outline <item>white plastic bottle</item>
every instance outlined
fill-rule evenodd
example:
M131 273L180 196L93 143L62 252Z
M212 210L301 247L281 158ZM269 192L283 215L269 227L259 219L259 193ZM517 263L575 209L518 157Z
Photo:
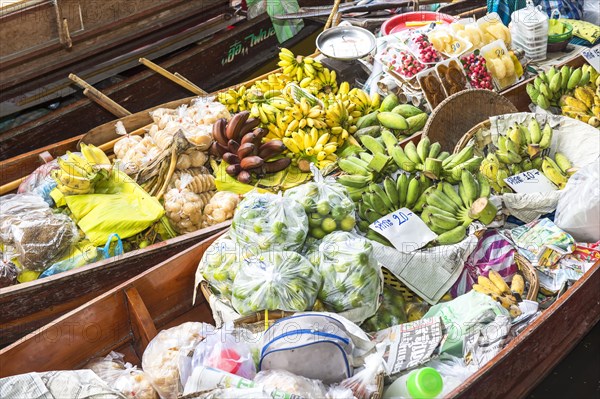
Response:
M438 396L443 391L443 381L441 376L436 369L429 367L424 367L403 375L391 384L385 391L383 397L385 399L432 399Z

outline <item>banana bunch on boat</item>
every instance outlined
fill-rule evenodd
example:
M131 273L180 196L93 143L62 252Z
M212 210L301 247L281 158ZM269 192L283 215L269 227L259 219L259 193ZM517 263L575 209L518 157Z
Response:
M518 306L518 302L522 301L525 285L523 277L519 274L514 274L510 288L500 274L493 270L490 270L487 278L486 276L479 275L477 284L472 285L475 291L489 296L493 299L501 304L505 309L509 310L510 316L514 318L518 317L522 312Z
M600 75L597 80L595 91L593 90L591 85L576 88L571 95L564 95L560 98L559 105L561 106L562 114L589 124L594 127L600 127L600 87L597 86L600 82Z
M111 167L111 163L109 159L101 149L90 144L81 143L81 147L82 157L67 151L67 159L58 158L59 169L51 171L51 177L56 181L58 190L65 195L77 195L93 193L93 187L94 183L103 172Z
M559 100L564 95L578 87L586 86L591 81L596 82L597 74L592 67L587 64L579 68L573 68L568 66L564 66L559 70L554 67L550 68L547 72L542 72L535 78L533 83L527 84L526 90L533 103L544 109L548 109L552 106L556 107L559 106Z
M291 163L291 158L281 157L286 148L281 140L272 140L262 144L262 140L268 134L266 129L258 128L260 121L255 118L250 118L250 111L242 111L232 117L228 123L226 119L220 119L215 122L212 133L214 141L210 150L213 156L222 158L228 165L225 172L243 183L249 183L253 177L261 177L266 174L278 172L287 168ZM276 156L280 159L273 160Z
M358 129L356 133L356 137L361 137L366 135L374 137L379 137L382 131L386 130L391 131L401 140L423 129L428 118L426 113L420 109L409 104L399 104L399 100L395 94L391 93L384 98L379 107L375 107L373 103L368 106L361 105L357 105L357 109L363 112L363 116L357 120L356 125ZM351 98L359 98L358 93Z
M480 172L488 181L493 190L498 193L508 193L513 192L505 181L509 177L533 169L539 170L553 183L561 189L565 186L569 176L575 172L568 158L558 151L553 159L549 156L543 156L544 151L551 146L553 130L548 123L542 129L536 119L532 118L527 125L523 124L515 124L509 128L505 135L498 136L497 151L489 153L480 165Z

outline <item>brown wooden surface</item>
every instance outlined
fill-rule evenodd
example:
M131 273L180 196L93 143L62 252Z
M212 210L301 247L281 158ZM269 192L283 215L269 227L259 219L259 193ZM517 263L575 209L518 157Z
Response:
M254 20L243 22L232 29L218 34L209 40L166 59L154 60L159 64L170 71L179 73L204 90L211 91L239 82L244 76L278 53L277 41L274 35L251 47L251 37L269 31L271 24L267 17L260 17ZM86 98L61 108L33 121L0 133L0 161L32 150L82 134L96 126L114 119L111 114ZM187 90L142 66L134 76L102 90L102 92L131 112L135 113L156 105L190 96ZM298 35L282 45L291 46L317 30L321 25L306 20L305 27ZM236 56L233 62L222 64L230 49L238 40L248 48L248 52Z
M545 311L515 339L506 346L493 360L489 362L463 384L448 396L458 398L523 398L564 358L600 319L600 262L599 262L578 281L560 298Z
M0 378L12 375L35 371L63 370L80 368L93 358L106 355L111 349L125 352L129 361L134 360L139 366L139 353L133 348L138 347L139 352L145 350L145 344L136 339L131 314L128 309L127 290L135 289L139 294L139 300L144 306L154 325L160 329L171 321L191 319L213 323L209 307L200 296L193 309L191 299L193 291L195 272L199 261L206 249L219 235L215 235L201 242L83 305L0 351Z
M135 287L130 287L124 290L127 301L131 324L131 329L133 333L134 345L133 345L137 355L141 358L143 354L143 350L147 347L148 343L157 335L157 331L149 312L138 291Z
M141 250L134 251L49 277L5 288L0 290L0 346L5 346L9 344L67 312L85 303L112 288L204 239L228 227L230 222L224 223L158 243ZM178 307L178 303L172 303L165 299L169 306Z

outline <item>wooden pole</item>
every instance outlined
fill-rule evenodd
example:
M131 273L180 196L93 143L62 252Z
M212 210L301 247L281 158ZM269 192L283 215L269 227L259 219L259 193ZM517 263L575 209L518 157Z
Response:
M84 89L84 93L88 98L104 108L119 118L131 115L129 111L99 91L84 80L72 73L69 75L69 79Z
M203 90L191 82L187 79L178 74L173 74L156 64L151 61L141 57L138 61L155 72L163 76L193 93L197 95L206 95L207 93Z
M332 26L333 21L338 12L339 7L341 2L341 0L335 0L334 4L328 19L324 27L324 31L328 29Z

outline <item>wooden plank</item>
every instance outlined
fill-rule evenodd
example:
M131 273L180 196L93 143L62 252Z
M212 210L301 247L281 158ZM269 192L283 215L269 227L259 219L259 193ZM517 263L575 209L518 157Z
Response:
M449 397L462 398L524 398L575 346L600 319L600 290L600 261L560 298L546 310L539 317L511 342L494 358L449 395Z
M130 287L124 290L130 315L131 327L134 338L134 349L139 358L141 358L145 349L150 341L157 335L157 330L143 301L138 291L135 287Z

